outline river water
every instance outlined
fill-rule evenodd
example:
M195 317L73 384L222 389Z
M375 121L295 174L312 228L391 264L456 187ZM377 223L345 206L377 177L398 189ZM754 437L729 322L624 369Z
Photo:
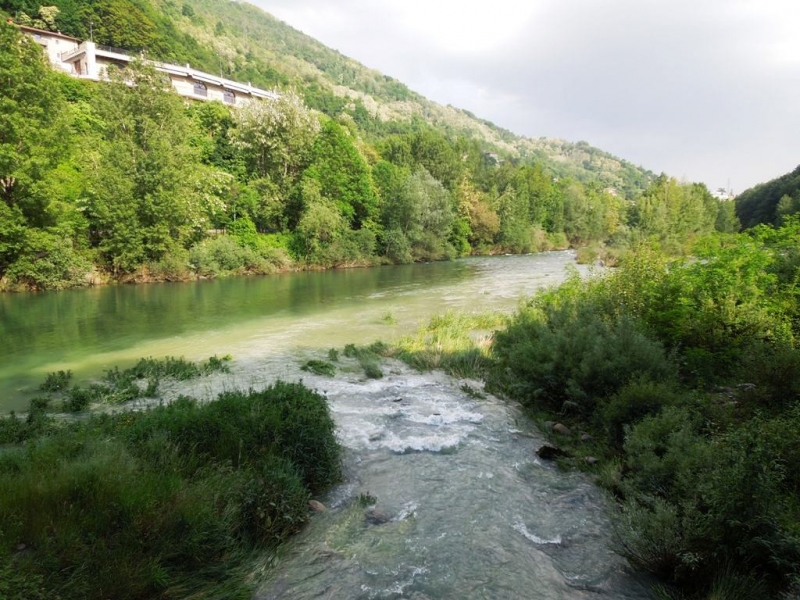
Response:
M23 409L46 372L70 368L79 382L143 356L183 356L194 359L231 353L232 372L181 384L163 384L166 396L182 393L210 399L223 389L264 386L278 378L304 381L328 397L345 453L346 480L322 499L330 510L317 515L261 578L257 599L518 599L649 598L644 585L609 548L608 502L583 474L561 472L536 458L535 451L544 439L512 406L494 398L474 399L464 387L480 388L480 383L459 381L441 374L419 374L394 361L385 362L383 379L367 380L354 361L342 358L335 378L315 376L299 370L307 358L325 358L329 348L378 340L390 341L413 331L420 322L445 310L513 310L520 297L563 279L575 256L560 252L527 256L475 258L443 263L175 284L101 288L54 294L0 296L0 411ZM375 497L373 507L359 501L359 495Z

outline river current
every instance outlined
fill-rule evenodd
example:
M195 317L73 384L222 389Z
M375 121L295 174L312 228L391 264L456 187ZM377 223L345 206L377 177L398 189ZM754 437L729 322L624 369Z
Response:
M420 322L445 310L513 310L520 297L563 279L575 256L560 252L518 257L475 258L447 263L166 285L103 288L56 294L0 297L0 410L22 409L45 373L59 369L72 369L78 382L98 376L104 369L128 363L139 357L171 355L199 359L215 354L233 354L232 372L181 384L162 384L166 397L183 393L210 400L221 390L265 386L276 379L301 380L327 396L344 450L345 481L320 500L327 506L258 578L258 600L349 599L648 599L646 586L610 548L609 502L584 474L561 472L534 454L544 438L512 405L490 396L477 400L467 388L480 389L480 383L460 381L439 373L417 373L395 360L383 363L383 379L367 379L354 361L342 358L335 378L316 376L299 370L305 359L326 357L328 349L380 340L389 342L413 331Z

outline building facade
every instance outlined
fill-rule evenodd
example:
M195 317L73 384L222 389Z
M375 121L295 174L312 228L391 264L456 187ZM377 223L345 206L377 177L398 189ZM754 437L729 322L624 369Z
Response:
M123 69L136 57L129 54L124 50L98 45L91 41L83 41L59 33L18 25L22 32L32 37L35 42L42 46L48 58L55 68L76 77L99 81L108 79L109 69ZM265 90L193 69L188 65L182 66L154 61L150 61L156 69L169 77L173 87L180 96L199 101L209 101L216 100L231 105L241 105L254 99L275 99L279 96L276 92Z

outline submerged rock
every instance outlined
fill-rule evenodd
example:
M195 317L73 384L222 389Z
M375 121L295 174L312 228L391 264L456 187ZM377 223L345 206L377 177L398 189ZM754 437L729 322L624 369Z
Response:
M365 511L366 522L371 525L381 525L386 523L390 521L390 517L382 509L371 507Z
M573 433L571 429L561 423L557 423L552 427L552 431L561 435L568 436L572 436Z
M545 444L539 448L536 453L539 457L545 460L553 460L560 457L568 457L571 455L566 451L553 445Z

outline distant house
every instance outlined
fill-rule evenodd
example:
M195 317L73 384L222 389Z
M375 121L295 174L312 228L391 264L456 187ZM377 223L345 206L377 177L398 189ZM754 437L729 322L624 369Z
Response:
M20 30L30 36L43 47L50 62L58 69L75 77L98 81L108 79L108 68L125 68L135 57L129 54L125 50L98 45L91 41L82 41L59 33L18 25ZM176 92L183 97L200 101L216 100L231 105L242 104L254 98L265 99L275 99L279 96L276 92L265 90L193 69L188 64L184 66L151 61L157 70L168 75Z
M502 165L504 162L497 153L489 152L484 152L483 154L484 162L488 165L496 166L498 165Z

